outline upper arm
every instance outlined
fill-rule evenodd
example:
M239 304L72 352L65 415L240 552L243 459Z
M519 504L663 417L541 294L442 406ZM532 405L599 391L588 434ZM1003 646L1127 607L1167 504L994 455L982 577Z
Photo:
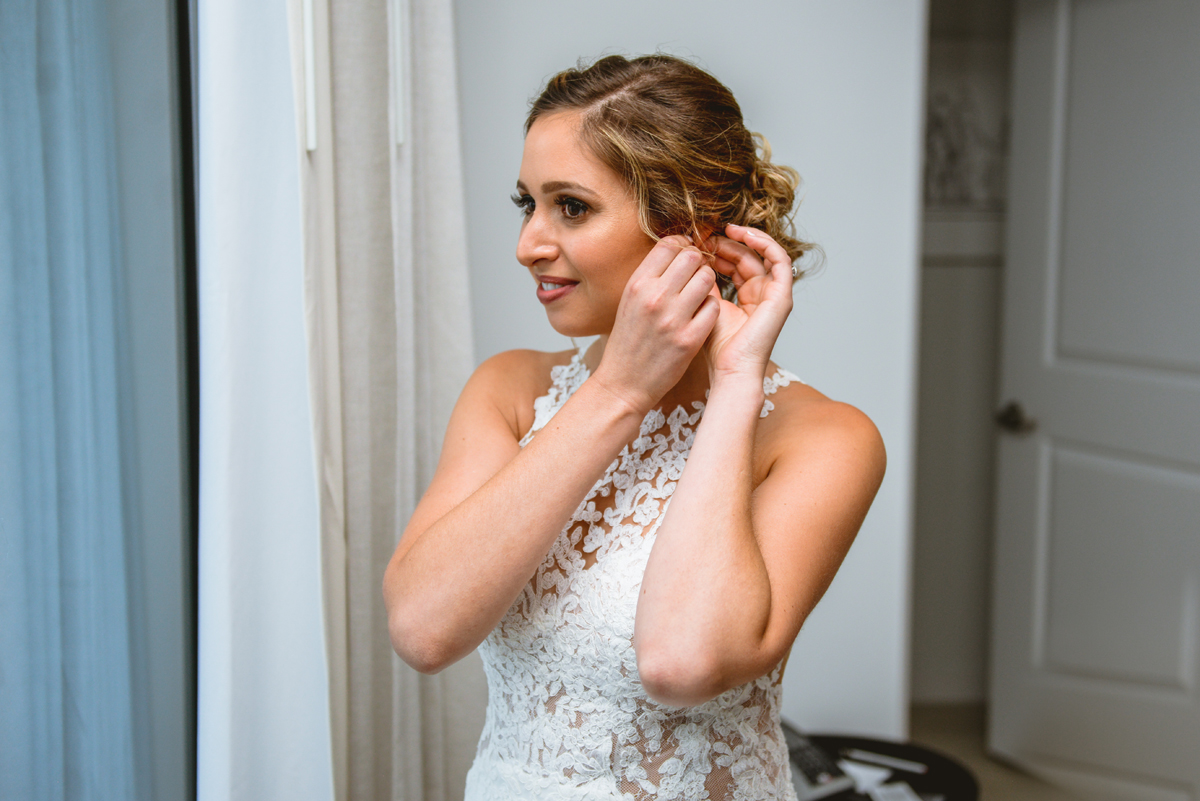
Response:
M548 370L539 370L545 355L527 351L510 351L490 358L478 367L463 389L450 418L437 467L428 489L418 504L400 539L392 561L400 560L421 533L481 487L519 453L522 421L519 409L521 398L536 396L534 385L543 371L548 376Z
M752 510L754 528L771 586L771 611L763 645L772 666L786 655L802 624L830 585L865 517L883 477L886 460L882 439L870 419L851 406L823 399L798 405L774 433L770 470L754 492Z

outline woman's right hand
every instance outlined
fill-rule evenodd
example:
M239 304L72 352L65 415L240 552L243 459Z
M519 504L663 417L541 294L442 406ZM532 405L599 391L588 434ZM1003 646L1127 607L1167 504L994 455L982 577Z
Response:
M593 378L610 392L641 414L654 407L668 390L678 382L712 331L719 314L719 299L713 294L717 276L710 264L712 259L694 246L688 237L673 234L658 241L630 278L625 288L603 356Z

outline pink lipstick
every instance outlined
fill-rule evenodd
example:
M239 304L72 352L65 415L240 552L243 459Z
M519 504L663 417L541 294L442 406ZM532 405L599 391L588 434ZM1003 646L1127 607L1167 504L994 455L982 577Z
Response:
M568 279L549 276L537 277L537 298L544 304L548 304L568 294L578 282Z

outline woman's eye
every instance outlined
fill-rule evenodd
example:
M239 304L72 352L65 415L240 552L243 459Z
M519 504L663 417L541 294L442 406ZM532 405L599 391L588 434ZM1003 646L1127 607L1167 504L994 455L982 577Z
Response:
M535 207L535 203L532 197L527 194L512 194L511 199L523 215L527 217L533 213Z
M555 200L555 203L561 208L563 216L569 219L577 219L583 216L589 210L586 204L573 197L563 197Z

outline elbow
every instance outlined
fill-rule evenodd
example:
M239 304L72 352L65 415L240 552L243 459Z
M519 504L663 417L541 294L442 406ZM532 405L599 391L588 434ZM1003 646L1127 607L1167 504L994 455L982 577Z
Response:
M395 591L395 586L385 579L384 596L388 619L388 631L393 649L403 661L418 672L429 675L438 673L466 654L455 647L451 639L445 636L432 621L426 610L422 610L410 599Z
M688 707L700 704L712 699L727 689L720 660L712 653L679 653L666 648L650 648L644 647L637 650L637 662L639 678L648 696L657 703L677 707Z
M392 646L397 655L408 665L422 674L431 675L438 673L459 659L465 654L455 652L446 638L439 636L437 630L429 621L429 617L398 589L399 583L394 575L395 565L394 559L385 572L383 593L387 616L388 631Z
M432 675L438 673L455 662L461 655L453 652L446 643L422 628L411 624L411 619L395 609L389 616L388 624L390 637L393 648L403 661L415 670L423 674Z

